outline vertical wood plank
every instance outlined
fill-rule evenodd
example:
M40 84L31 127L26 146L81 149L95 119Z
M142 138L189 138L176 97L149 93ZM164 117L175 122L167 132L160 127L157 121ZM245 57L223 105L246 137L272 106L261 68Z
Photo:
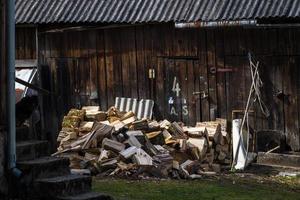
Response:
M100 30L98 31L97 32L97 54L98 76L98 85L99 103L101 108L105 110L108 108L107 97L107 90L106 85L107 87L106 64L106 55L105 51L106 47L105 46L105 42L104 31Z
M226 97L226 73L229 73L227 72L225 73L217 73L217 78L216 76L217 82L217 105L218 111L217 116L222 118L226 118L227 116ZM215 31L216 59L216 69L224 69L225 67L225 59L224 34L224 30L222 29L217 29Z
M138 72L137 81L139 83L143 83L143 84L138 86L138 95L140 99L145 99L150 98L149 95L149 89L148 91L149 85L149 81L147 68L145 59L145 55L147 51L145 48L146 48L145 44L144 27L140 26L137 26L135 31L136 33L136 38L135 36L136 42L136 47L137 69L139 73Z
M207 67L208 73L207 71L208 77L208 87L209 94L208 92L209 98L209 119L211 120L215 120L216 115L215 115L218 108L217 107L218 103L217 102L217 97L216 78L217 69L216 66L216 61L215 50L216 52L215 45L215 39L214 30L210 29L212 30L207 30L207 38L206 36L207 42Z
M200 91L198 92L202 93L199 95L201 99L201 121L209 121L209 98L207 98L208 94L209 94L208 81L208 76L207 59L207 55L206 36L207 34L205 30L201 30L199 33L199 39L200 37L199 46L199 61L200 75L199 80L200 78Z
M165 116L164 113L164 109L166 100L165 95L165 83L164 78L165 80L164 60L163 58L159 58L157 59L156 76L156 82L155 80L156 88L155 100L157 107L156 112L156 116L157 120L163 120Z
M298 87L297 89L298 83L298 79L297 77L298 73L298 69L297 64L299 64L300 62L297 62L296 58L294 57L288 57L284 59L286 61L286 65L284 68L283 73L284 79L283 77L284 83L284 92L287 96L286 100L284 102L284 108L286 123L285 122L285 127L287 143L289 144L293 151L297 151L300 150L299 126L298 111Z
M197 125L196 124L197 119L196 118L197 108L196 106L197 102L195 96L193 93L195 90L195 82L197 74L195 74L195 67L199 67L195 65L195 61L187 61L186 79L187 91L187 98L186 96L187 101L188 119L188 125L193 126ZM185 110L184 111L185 113Z

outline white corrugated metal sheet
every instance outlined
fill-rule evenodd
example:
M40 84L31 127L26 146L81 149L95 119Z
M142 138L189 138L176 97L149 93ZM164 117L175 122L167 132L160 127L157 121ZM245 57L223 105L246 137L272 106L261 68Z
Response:
M153 114L154 101L152 100L146 99L142 99L139 101L136 99L132 98L116 97L115 102L115 107L122 112L126 112L131 111L135 113L138 119L151 119Z

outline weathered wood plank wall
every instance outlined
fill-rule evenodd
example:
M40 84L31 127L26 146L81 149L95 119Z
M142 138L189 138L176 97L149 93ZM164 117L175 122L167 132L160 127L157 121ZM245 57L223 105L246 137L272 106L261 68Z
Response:
M17 28L16 31L16 59L36 59L36 32L35 34L36 29L32 27L23 27L21 28Z
M300 103L299 93L300 37L300 28L264 29L244 29L240 27L230 28L202 29L175 29L173 24L162 24L108 29L89 30L79 32L45 33L39 33L40 59L44 81L47 87L56 94L48 102L56 109L53 116L60 116L54 121L59 122L62 116L70 107L91 104L99 104L103 110L114 104L114 97L121 96L139 98L150 98L156 101L155 114L157 118L168 118L172 120L181 120L192 125L197 121L209 120L218 117L231 119L232 110L244 108L251 82L247 52L252 52L260 63L261 69L261 75L264 85L262 92L271 114L269 118L264 117L256 105L256 118L255 128L259 130L264 129L273 129L286 133L288 142L295 151L300 149L299 119ZM155 78L149 78L149 69L155 69ZM232 72L223 72L228 69L232 69Z

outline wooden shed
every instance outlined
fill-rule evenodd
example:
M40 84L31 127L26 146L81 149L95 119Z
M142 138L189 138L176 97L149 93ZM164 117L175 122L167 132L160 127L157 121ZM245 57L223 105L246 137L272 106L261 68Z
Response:
M287 150L300 151L300 69L300 30L299 26L300 8L300 1L268 0L228 0L224 1L196 0L183 1L179 0L143 0L105 0L66 0L62 3L58 0L50 0L36 1L33 6L29 0L16 0L17 42L17 59L38 59L42 87L51 91L52 95L43 97L43 114L45 118L45 127L55 137L62 117L70 108L85 105L99 105L104 110L113 105L116 97L127 97L141 99L153 99L155 103L155 118L181 121L192 126L198 121L212 120L217 117L226 118L230 121L234 110L244 110L252 80L249 65L249 53L259 62L260 74L263 84L261 91L263 99L270 113L267 118L261 111L258 105L253 106L254 113L252 119L255 130L273 130L285 136L288 145Z

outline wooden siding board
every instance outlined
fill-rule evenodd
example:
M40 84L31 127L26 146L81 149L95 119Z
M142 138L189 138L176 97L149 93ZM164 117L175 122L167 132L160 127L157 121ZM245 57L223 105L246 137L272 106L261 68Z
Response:
M298 79L297 74L298 76L298 69L297 64L300 64L299 59L293 58L282 58L285 60L285 64L283 72L284 82L284 92L287 96L286 101L285 99L284 104L285 108L284 109L286 122L285 125L285 129L287 142L294 151L299 151L300 149L299 127L298 110L298 94L297 96L298 91L297 87Z
M98 89L99 101L100 107L104 110L108 109L107 87L106 65L106 60L105 51L106 47L105 46L105 42L104 31L100 31L98 32L97 33L97 54L98 78Z
M98 87L99 89L98 80L98 76L97 49L97 43L94 41L97 41L97 32L95 31L93 31L89 33L88 42L87 49L88 47L88 56L90 67L90 83L89 81L90 87L90 105L98 105L99 103L99 96Z
M217 83L217 99L218 117L225 118L227 117L227 113L226 100L226 73L230 73L231 72L221 73L218 72L216 77ZM224 34L224 30L222 29L216 29L215 32L215 41L216 65L216 69L224 69L225 67L225 59Z
M164 59L162 58L158 58L157 60L156 75L157 73L155 84L156 82L156 94L155 101L157 105L156 114L156 118L160 120L162 120L164 117L164 109L166 100L165 93L165 83L164 79L165 79L164 71L165 66L164 65Z
M135 31L136 33L135 41L136 45L136 63L138 71L137 80L138 83L143 83L143 88L142 86L138 86L138 94L139 98L144 99L150 98L149 97L149 92L147 88L149 88L149 81L147 68L145 58L145 51L146 53L145 46L145 42L144 27L140 26L137 26Z
M188 115L188 124L192 126L196 125L197 120L196 119L196 112L197 114L196 105L197 103L195 99L195 95L193 95L193 93L195 90L195 76L197 76L197 74L194 74L194 68L198 66L195 65L195 61L189 60L191 61L187 61L186 80L187 84L186 82L187 87L186 88L187 102L186 107L187 105Z
M112 106L115 97L114 78L114 74L113 55L113 51L112 47L113 43L113 39L110 30L104 30L104 34L105 50L105 56L106 74L106 79L107 101L108 107ZM122 66L124 70L124 63L122 59ZM124 86L122 87L127 87L127 86L123 81ZM123 79L124 81L124 76Z
M208 121L209 119L209 99L207 98L203 98L204 94L207 95L209 94L208 87L208 81L209 81L208 77L207 58L207 51L206 36L206 32L202 30L199 33L199 68L200 72L199 73L200 91L198 91L202 94L199 94L201 101L201 121Z
M207 45L207 56L208 84L208 88L209 94L208 92L209 98L209 119L213 121L216 117L216 113L218 109L217 107L218 103L217 101L216 74L217 67L216 64L216 57L215 50L216 52L214 31L212 28L211 30L207 30L207 39L206 37Z
M284 115L283 100L284 100L283 96L279 96L279 94L283 92L283 76L282 78L283 70L283 65L280 63L282 62L280 57L276 57L272 58L272 63L270 68L269 66L269 73L272 78L271 88L273 99L273 103L270 111L271 115L273 128L274 130L278 130L284 132Z

